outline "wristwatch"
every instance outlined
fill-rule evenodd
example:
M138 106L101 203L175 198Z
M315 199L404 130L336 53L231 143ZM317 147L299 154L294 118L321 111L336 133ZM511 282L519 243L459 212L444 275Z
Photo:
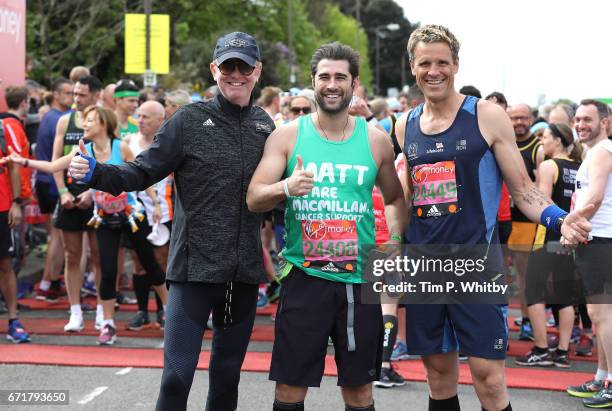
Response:
M13 203L17 204L18 205L22 205L24 201L21 197L17 197L13 199Z

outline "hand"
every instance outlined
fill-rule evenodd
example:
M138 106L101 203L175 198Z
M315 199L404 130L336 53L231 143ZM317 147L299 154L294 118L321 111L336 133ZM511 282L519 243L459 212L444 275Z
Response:
M154 224L159 224L161 221L162 216L162 212L161 207L159 203L155 203L152 217Z
M0 158L0 165L4 165L10 162L11 163L19 164L20 165L24 165L26 159L21 156L17 153L15 152L11 146L8 146L9 155L5 157Z
M86 210L87 209L91 208L93 201L92 196L90 190L88 190L78 195L75 201L77 208Z
M292 174L287 180L288 190L291 196L303 196L309 194L312 190L314 183L314 173L304 170L302 157L300 155L296 155L297 163L293 170Z
M69 192L66 192L61 194L60 199L60 203L63 208L68 209L73 209L75 206L75 199L73 195Z
M79 142L79 150L76 155L72 159L69 168L69 173L74 179L79 180L87 180L88 183L87 175L90 179L91 177L90 171L91 172L95 166L95 159L91 158L85 148L82 138ZM93 167L91 167L92 163Z
M570 246L577 245L588 241L589 233L592 229L592 225L585 216L590 215L594 209L594 204L589 204L579 209L575 210L566 216L561 227L562 241L562 245Z
M17 227L20 224L22 216L21 212L21 208L18 204L14 203L12 203L11 207L8 214L8 223L10 228L13 229Z
M349 108L349 114L355 116L359 116L367 118L371 116L372 112L368 106L366 101L358 97L357 97L354 104Z

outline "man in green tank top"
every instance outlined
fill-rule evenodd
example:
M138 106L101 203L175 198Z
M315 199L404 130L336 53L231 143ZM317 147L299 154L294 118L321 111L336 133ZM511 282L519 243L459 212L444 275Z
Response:
M334 343L338 380L348 410L374 410L371 383L379 378L382 348L382 318L380 304L366 304L361 302L362 261L367 261L363 245L374 245L375 238L372 190L375 184L379 187L385 200L386 216L392 244L400 244L407 213L403 193L394 168L394 152L388 137L381 131L367 124L364 118L349 116L348 107L358 80L359 55L348 46L333 43L321 46L314 54L311 61L312 79L318 108L316 113L303 116L277 129L268 138L262 159L251 181L247 195L249 210L256 212L270 211L280 201L286 200L285 224L286 230L286 246L282 253L286 263L283 273L281 296L275 324L275 337L270 376L276 383L274 410L302 410L308 387L319 387L324 369L324 361L329 336Z

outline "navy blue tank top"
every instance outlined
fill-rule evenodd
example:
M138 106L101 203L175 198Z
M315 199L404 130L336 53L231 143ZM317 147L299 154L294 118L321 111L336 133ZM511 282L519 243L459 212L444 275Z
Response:
M423 109L421 105L412 110L408 118L404 143L404 149L411 171L411 180L413 188L412 210L413 214L406 237L406 242L414 244L464 244L468 245L498 243L498 234L496 228L496 218L500 199L502 182L501 174L494 155L479 129L477 115L477 98L467 95L452 124L447 130L437 134L427 135L422 132L420 126L420 119Z

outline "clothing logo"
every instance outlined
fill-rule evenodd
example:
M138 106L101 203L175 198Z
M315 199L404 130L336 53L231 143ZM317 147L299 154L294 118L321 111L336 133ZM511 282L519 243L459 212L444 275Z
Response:
M339 269L331 262L329 262L329 263L321 268L321 271L332 272L339 272Z
M460 140L458 140L456 144L456 151L463 151L467 149L467 141L464 139Z
M432 205L427 214L427 217L438 217L442 215L442 214L438 209L436 205Z
M384 326L385 329L392 329L393 327L393 323L389 321L385 323Z
M271 133L271 128L268 124L262 123L256 123L255 126L257 132L262 132Z
M245 47L247 46L247 42L245 40L239 39L233 39L228 42L225 45L226 48L231 47Z
M324 222L320 221L309 221L305 222L304 231L308 238L315 240L320 240L324 238L326 233L326 227Z
M501 338L497 339L495 339L494 342L493 349L496 351L500 351L504 350L504 340Z
M215 126L214 122L210 119L210 118L206 120L203 124L203 126Z
M435 149L429 149L425 152L428 154L432 154L445 152L444 151L444 144L441 142L436 142L435 145Z
M408 145L407 150L407 158L410 159L417 157L417 153L418 147L417 143L412 143Z

